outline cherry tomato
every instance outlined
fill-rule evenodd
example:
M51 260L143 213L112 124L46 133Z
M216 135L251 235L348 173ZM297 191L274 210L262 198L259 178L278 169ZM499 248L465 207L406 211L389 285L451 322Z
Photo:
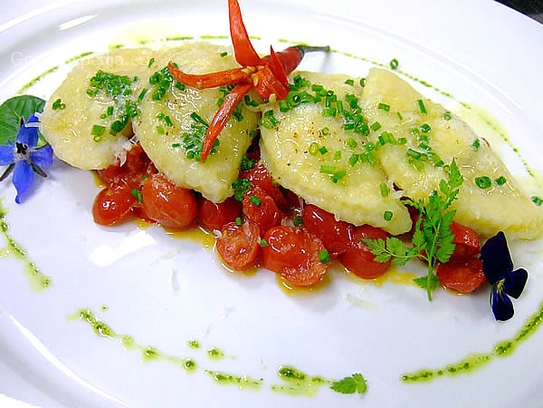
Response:
M450 260L457 260L470 258L479 254L480 250L480 244L478 234L472 229L457 223L453 221L451 225L451 231L455 237L453 242L456 246Z
M126 154L126 159L122 165L120 163L118 159L116 163L102 170L97 171L101 181L107 184L115 184L123 182L133 187L138 187L142 183L142 179L146 176L156 172L156 169L153 164L144 151L140 144L135 144Z
M289 207L289 203L286 199L281 189L273 180L269 172L262 162L258 162L252 169L245 171L240 174L240 178L245 178L249 180L253 186L259 187L265 191L274 201L279 208L285 210Z
M236 271L242 271L250 268L254 266L260 250L260 239L259 241L260 232L257 225L247 220L246 219L240 227L234 222L226 224L216 242L216 250L226 265Z
M303 209L302 214L302 224L308 231L321 240L331 256L336 256L347 251L351 243L352 224L347 223L343 221L336 221L334 215L311 204L306 204Z
M354 274L365 279L374 279L384 274L390 266L390 262L384 263L378 262L374 260L375 256L361 240L365 238L376 239L387 239L387 233L381 229L366 225L354 227L352 231L352 238L350 247L347 251L339 255L338 259L345 268Z
M163 174L152 174L145 182L141 190L142 198L142 209L148 217L166 227L174 229L183 229L189 227L196 219L198 212L198 203L194 194L191 190L179 187L172 182Z
M487 280L482 269L482 263L477 257L471 257L473 258L463 260L453 261L438 265L436 272L436 274L443 286L457 291L463 293L468 293L473 291L482 285Z
M242 201L242 210L246 217L252 222L258 225L259 228L262 233L279 224L282 218L282 214L273 199L260 187L254 186L253 188L246 192Z
M232 222L241 214L241 203L233 198L229 198L220 203L215 203L209 200L205 199L203 201L200 208L199 220L201 225L209 231L217 230L221 231L227 223Z
M137 198L132 195L131 189L127 188L124 184L110 186L101 190L95 198L92 211L94 220L97 224L107 226L119 223L129 218L132 209L137 202Z
M320 261L319 253L325 249L321 241L312 235L306 230L301 228L286 226L277 226L268 230L264 235L264 241L268 244L261 249L262 266L281 275L286 280L294 286L302 287L306 287L314 285L321 281L328 267L328 263Z

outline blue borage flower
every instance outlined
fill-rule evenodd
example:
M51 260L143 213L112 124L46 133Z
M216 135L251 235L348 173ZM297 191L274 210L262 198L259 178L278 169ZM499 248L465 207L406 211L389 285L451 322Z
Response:
M519 268L513 271L513 264L507 243L504 233L500 231L497 235L487 240L481 249L481 253L480 257L483 264L483 271L491 286L490 302L492 310L496 320L504 321L510 319L514 313L514 308L510 297L517 299L521 294L526 284L528 277L528 273L525 269Z
M21 123L15 142L9 141L7 145L0 145L0 166L9 166L0 177L0 181L4 180L13 170L13 176L12 181L17 191L15 201L20 204L24 195L30 188L34 180L34 172L43 177L47 177L46 173L41 168L51 166L53 159L53 148L48 144L38 148L36 146L38 142L38 135L39 121L37 115L32 115L25 124L22 118Z

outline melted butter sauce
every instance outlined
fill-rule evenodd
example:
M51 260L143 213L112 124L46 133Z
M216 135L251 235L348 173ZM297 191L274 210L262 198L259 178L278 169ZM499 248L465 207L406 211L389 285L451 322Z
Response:
M95 333L101 337L118 340L127 351L139 353L143 361L148 362L163 361L177 366L186 372L193 372L200 369L207 373L214 381L220 384L237 386L241 389L254 390L260 389L265 381L261 378L255 379L245 375L237 375L199 367L194 358L167 355L153 346L144 346L136 342L132 336L118 333L105 323L95 317L94 312L83 308L67 318L82 321L90 325ZM513 338L497 343L489 354L471 354L459 361L437 369L425 369L401 375L400 380L407 383L434 380L441 377L461 375L486 366L495 358L511 355L519 344L535 332L543 320L543 303L537 312L532 315ZM313 396L323 386L329 387L332 381L319 376L310 376L291 366L281 366L277 371L278 378L282 380L282 384L273 384L269 387L274 391L294 395ZM0 249L0 259L10 256L17 258L25 265L25 273L33 290L40 291L49 287L51 282L28 257L22 247L10 236L6 219L7 210L0 203L0 234L4 236L7 243L5 247ZM184 232L167 232L174 238L188 239L199 242L206 248L214 247L215 238L210 234L200 229L192 229ZM414 274L401 272L393 268L382 277L371 280L378 287L386 283L405 284L413 285ZM486 122L515 152L532 178L535 174L501 128L495 126L495 122L487 118ZM280 288L288 294L304 294L325 288L329 283L329 277L321 284L309 290L292 287L283 280L278 278ZM397 70L397 72L449 98L454 99L452 95L404 71ZM41 74L23 86L18 93L23 93L50 74L57 71L59 67L55 66ZM383 63L336 50L332 51L379 67L390 68L388 63ZM212 346L206 353L210 361L222 360L225 352ZM196 339L188 339L187 346L194 351L203 347ZM176 36L162 38L166 41L194 40L192 36ZM65 61L68 64L93 53L85 52ZM200 39L227 39L227 36L201 36ZM140 39L137 43L141 45L157 42ZM139 228L146 228L151 224L138 221ZM469 105L460 101L460 105L469 110L474 109ZM120 43L109 48L118 48L124 46ZM107 307L102 306L102 311L106 311Z

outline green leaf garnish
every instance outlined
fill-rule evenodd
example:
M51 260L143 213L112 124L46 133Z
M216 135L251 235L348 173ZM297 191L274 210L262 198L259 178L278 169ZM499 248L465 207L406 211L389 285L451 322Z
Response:
M450 228L456 211L448 209L459 194L459 188L464 180L454 160L449 167L447 180L441 180L439 184L439 190L433 191L427 200L405 200L406 204L415 208L419 214L410 245L394 237L390 237L385 241L381 239L364 239L363 241L369 249L375 256L375 260L379 262L390 262L394 265L403 266L413 258L418 258L428 265L426 276L414 280L417 285L427 291L428 299L432 300L432 293L439 285L439 280L434 271L439 262L447 263L455 248L454 237Z
M330 388L335 391L339 393L346 394L354 394L356 393L361 394L365 393L367 389L367 385L363 375L359 373L355 373L338 381L333 382Z
M42 112L45 104L45 101L41 98L29 95L19 95L11 98L5 101L0 107L0 145L6 144L10 141L14 142L20 127L22 118L26 121L32 115L37 112ZM38 142L39 145L44 143Z

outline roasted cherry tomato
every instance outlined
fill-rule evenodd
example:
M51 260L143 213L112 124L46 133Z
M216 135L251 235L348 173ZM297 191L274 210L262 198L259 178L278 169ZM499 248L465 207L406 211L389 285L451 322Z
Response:
M184 229L192 225L198 214L198 202L193 192L189 189L178 187L163 174L152 174L145 182L141 190L142 200L142 208L147 217L168 228L177 229Z
M153 164L144 151L139 143L132 146L132 148L127 152L125 161L121 164L118 158L116 163L102 170L98 170L98 175L102 182L106 184L115 184L124 183L129 185L132 187L139 187L145 177L156 172L156 170Z
M321 240L331 256L337 256L347 251L351 243L352 224L347 223L343 221L336 221L334 215L314 205L306 204L303 209L302 214L302 223L304 228Z
M96 223L104 226L111 225L124 221L129 218L133 207L137 202L137 198L132 194L130 189L123 184L118 184L116 185L112 185L101 190L96 197L93 204L93 218Z
M361 240L365 238L376 239L381 239L385 240L387 237L387 233L381 229L366 225L354 227L352 231L352 240L348 250L341 254L338 258L340 262L347 270L360 277L366 279L373 279L385 274L391 263L382 263L374 260L375 256Z
M306 287L314 285L321 281L327 270L328 263L320 260L319 255L325 248L321 241L306 230L301 228L286 226L277 226L268 230L264 235L264 241L267 243L261 249L262 266L281 275L286 281L295 286L302 287Z
M482 285L487 280L482 269L482 263L476 256L468 259L455 261L456 260L450 261L444 264L439 264L435 273L444 287L455 290L462 293L468 293L473 291Z
M258 226L247 220L246 219L240 227L234 222L226 224L216 242L216 249L226 266L236 271L241 271L249 269L255 265L260 249L260 242L259 238L260 232Z
M285 210L289 207L289 203L286 199L281 189L273 180L267 169L262 162L259 162L251 169L240 173L240 178L244 178L249 180L253 186L257 186L264 190L274 201L280 209Z
M255 186L245 193L242 202L242 209L244 214L250 221L258 225L259 229L263 233L269 229L279 224L282 218L282 214L273 199L260 187Z
M457 260L470 258L479 254L480 250L480 244L478 234L470 228L464 226L453 221L451 225L451 231L455 237L453 242L456 246L450 260Z
M203 200L200 208L199 221L202 226L209 231L217 230L220 231L227 223L232 222L241 214L241 203L233 198L231 197L220 203L215 203L206 199Z

